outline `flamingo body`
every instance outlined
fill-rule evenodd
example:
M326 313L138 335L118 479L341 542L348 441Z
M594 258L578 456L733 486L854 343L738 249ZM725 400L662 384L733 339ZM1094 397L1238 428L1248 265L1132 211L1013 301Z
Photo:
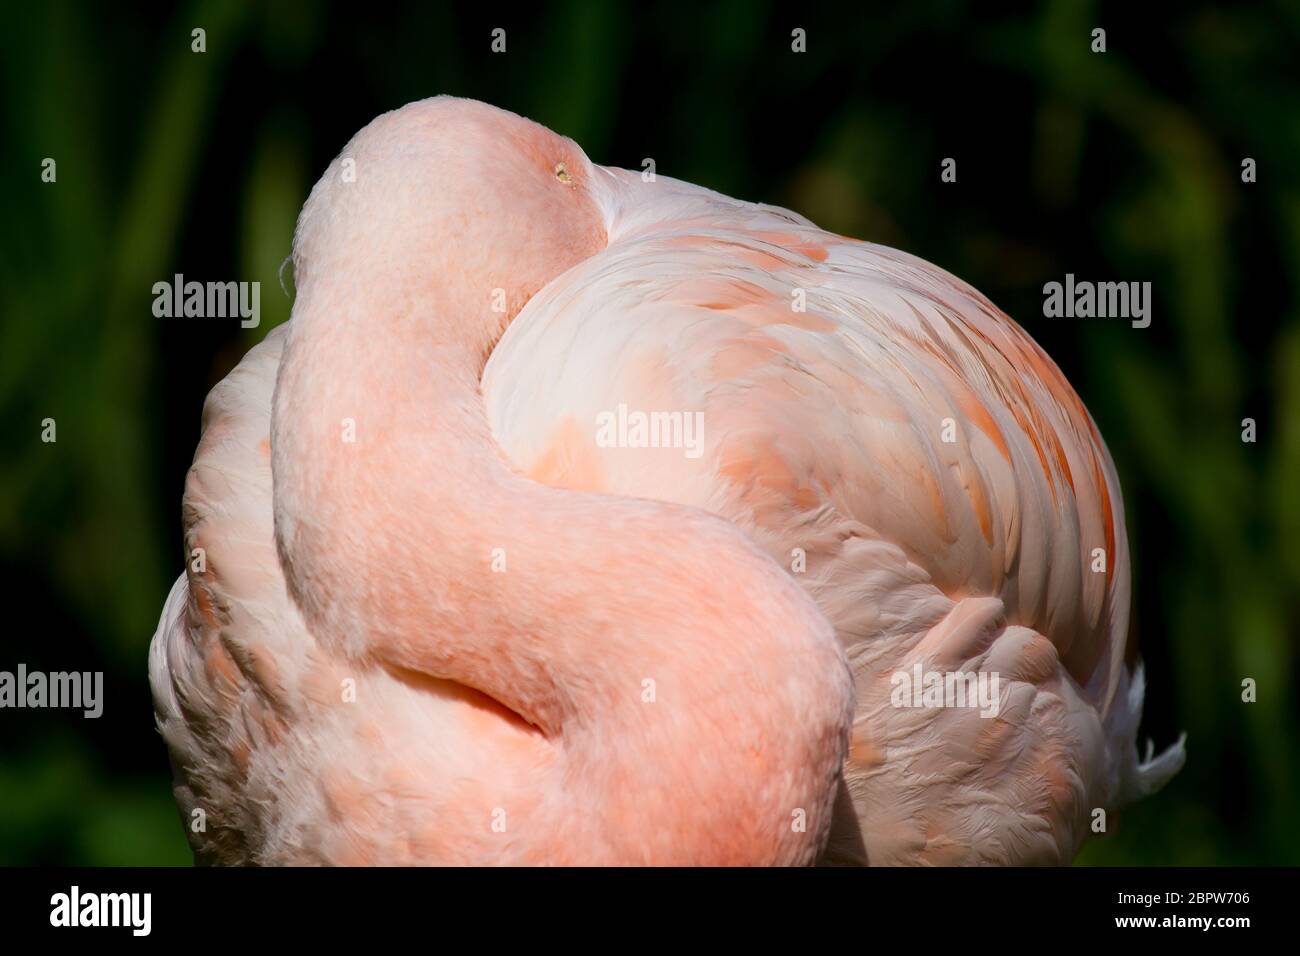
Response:
M346 149L382 191L344 190L326 174L304 211L294 251L300 291L291 323L274 331L210 394L184 504L187 552L204 547L207 567L177 580L152 644L150 668L159 723L171 751L182 813L204 809L208 828L189 837L202 861L372 863L1057 863L1073 858L1093 814L1159 787L1182 763L1181 745L1142 763L1135 749L1143 676L1125 664L1130 566L1119 484L1101 436L1061 372L1018 326L966 283L906 253L830 234L788 211L733 200L689 184L593 166L569 140L485 105L439 97L376 119ZM892 677L915 669L1000 675L997 717L958 707L896 707ZM601 442L598 425L623 411L699 417L694 449ZM335 434L350 418L363 437L350 449ZM504 316L483 306L499 290L509 304ZM418 229L393 228L427 205ZM410 170L437 156L433 178Z

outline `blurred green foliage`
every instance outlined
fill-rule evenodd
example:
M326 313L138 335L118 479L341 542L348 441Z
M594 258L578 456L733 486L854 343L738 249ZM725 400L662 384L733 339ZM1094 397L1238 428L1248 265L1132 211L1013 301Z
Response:
M906 248L972 281L1020 321L1064 367L1108 438L1124 487L1135 570L1135 619L1150 682L1144 730L1163 744L1187 730L1189 765L1166 791L1127 810L1113 835L1084 849L1085 864L1299 863L1296 633L1300 610L1300 355L1296 265L1300 257L1300 18L1296 5L1027 3L996 18L972 3L943 0L815 13L751 3L633 5L570 2L507 16L424 2L372 16L355 5L188 3L164 18L111 5L39 4L7 11L0 39L4 139L0 292L0 572L9 613L0 666L106 671L106 715L95 722L56 712L0 712L0 863L185 863L190 859L170 796L166 753L153 729L144 658L164 595L180 568L179 501L205 391L290 309L277 276L309 186L348 137L376 113L437 92L471 96L526 114L576 139L596 161L636 168L653 156L659 171L745 198L790 206L835 231ZM197 279L260 280L264 323L256 330L153 318L151 286L179 271ZM1152 281L1154 324L1041 319L1041 285L1070 272L1088 279ZM939 161L957 158L958 183L939 184ZM507 53L490 53L490 30L507 29ZM790 52L792 28L807 29L808 53ZM1107 29L1107 53L1090 52L1092 28ZM1242 158L1258 161L1258 183L1241 182ZM1242 678L1258 681L1258 703L1241 702ZM1258 421L1258 443L1241 442L1244 417ZM57 420L57 443L39 441L44 418ZM40 181L44 158L57 160L57 183ZM206 30L206 53L191 52L193 28Z

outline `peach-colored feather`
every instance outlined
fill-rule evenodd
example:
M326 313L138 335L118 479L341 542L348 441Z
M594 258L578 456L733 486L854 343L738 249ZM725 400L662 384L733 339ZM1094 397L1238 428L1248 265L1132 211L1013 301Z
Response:
M186 547L207 555L172 588L150 655L156 710L176 768L176 791L198 858L213 862L666 863L933 862L1068 862L1087 834L1091 813L1156 788L1182 764L1181 746L1140 764L1134 744L1143 680L1123 664L1130 571L1119 484L1099 433L1059 370L1022 330L970 287L916 257L826 233L789 211L739 202L684 183L593 166L576 145L510 113L441 97L379 117L345 148L356 182L331 166L306 203L295 242L295 313L211 392L185 498ZM891 675L917 664L932 670L998 672L1004 680L997 718L969 709L891 707ZM678 448L602 447L596 422L617 407L703 415L698 456Z

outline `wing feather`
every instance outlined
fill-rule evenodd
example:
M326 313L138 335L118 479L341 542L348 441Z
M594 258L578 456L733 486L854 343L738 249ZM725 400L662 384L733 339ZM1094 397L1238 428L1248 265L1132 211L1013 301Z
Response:
M547 483L672 501L714 511L745 529L807 587L836 627L857 674L860 726L874 728L845 769L866 853L874 862L1068 862L1086 834L1090 808L1113 806L1122 795L1122 767L1134 765L1135 701L1123 659L1129 604L1129 561L1118 478L1095 424L1054 363L1017 325L966 283L921 260L891 249L829 235L791 213L737 203L672 182L664 198L625 204L606 250L544 288L515 320L490 360L483 387L495 435L518 468ZM969 654L952 656L953 668L1006 667L1006 716L990 719L959 710L909 711L889 706L889 677L952 639L952 621L973 611L981 622ZM600 425L620 410L703 415L703 437L696 457L684 448L601 447ZM1182 761L1176 749L1149 780Z

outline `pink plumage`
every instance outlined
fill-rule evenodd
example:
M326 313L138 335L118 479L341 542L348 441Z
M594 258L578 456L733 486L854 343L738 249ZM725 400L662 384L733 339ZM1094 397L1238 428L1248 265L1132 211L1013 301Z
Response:
M478 103L438 97L379 117L354 138L312 191L296 233L294 314L211 392L184 503L186 554L203 549L169 596L151 650L151 683L190 840L200 861L228 863L1048 863L1072 859L1095 813L1157 788L1181 766L1182 745L1141 763L1135 747L1143 677L1125 664L1130 571L1119 483L1100 434L1060 371L1020 328L970 286L916 257L824 232L793 212L734 200L679 181L594 166L574 143L522 118ZM994 707L900 705L899 684L925 673L996 676Z

